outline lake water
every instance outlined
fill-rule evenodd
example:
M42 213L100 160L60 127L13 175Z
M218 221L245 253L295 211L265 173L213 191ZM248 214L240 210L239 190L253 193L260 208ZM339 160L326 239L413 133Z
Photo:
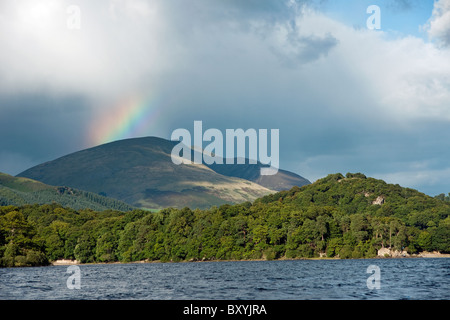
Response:
M423 300L450 300L450 258L427 259L315 260L215 262L180 263L119 264L79 265L79 278L77 273L67 273L68 266L58 266L23 268L0 268L0 299L53 300L86 299L90 300L107 299L114 299L199 300L306 300L310 299L347 300L375 299L380 300L416 299ZM377 273L367 272L370 265L379 267L379 289L374 288ZM77 284L81 285L79 289L73 287Z

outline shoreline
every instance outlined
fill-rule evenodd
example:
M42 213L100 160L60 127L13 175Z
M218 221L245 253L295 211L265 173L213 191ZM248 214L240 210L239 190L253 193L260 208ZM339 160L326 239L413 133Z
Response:
M123 262L119 261L109 262L99 262L81 263L75 260L70 260L64 259L51 262L48 266L60 266L83 265L100 265L123 264L147 264L156 263L160 264L165 263L193 263L216 262L235 262L268 261L286 261L309 260L362 260L385 259L417 259L422 258L426 259L433 258L450 258L450 254L445 254L433 252L420 252L422 253L405 256L391 256L387 257L383 256L377 256L370 258L354 258L344 259L333 257L326 257L300 258L288 258L282 257L278 259L266 260L268 259L252 259L230 260L221 260L217 259L209 260L192 260L170 261L153 260L151 261L143 260L137 261Z

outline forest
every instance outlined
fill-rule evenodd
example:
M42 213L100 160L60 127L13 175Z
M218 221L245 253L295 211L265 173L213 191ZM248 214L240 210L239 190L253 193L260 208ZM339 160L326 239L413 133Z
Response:
M183 261L263 259L292 259L325 256L329 258L369 258L377 256L377 250L384 247L415 253L426 251L450 252L450 202L444 199L434 198L414 190L357 174L332 174L311 184L266 196L255 201L234 205L224 205L203 210L186 208L180 209L168 208L155 212L135 209L127 212L111 210L97 211L90 209L75 210L56 204L9 206L0 206L0 267L46 265L58 259L75 259L82 263L91 263L145 261L177 262Z
M43 190L29 191L22 191L2 186L0 182L0 206L4 206L13 205L18 206L31 203L42 204L50 204L55 202L63 206L78 209L88 208L99 211L110 209L125 211L129 211L135 208L134 207L116 199L106 197L90 192L64 187L49 187Z

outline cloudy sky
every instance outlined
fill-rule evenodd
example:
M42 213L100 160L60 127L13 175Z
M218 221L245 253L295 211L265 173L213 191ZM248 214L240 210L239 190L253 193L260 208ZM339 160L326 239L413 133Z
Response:
M144 136L157 136L169 139L175 128L186 128L192 132L194 120L202 120L204 128L280 129L280 167L297 173L313 181L330 173L359 172L433 195L450 191L450 0L149 0L69 0L16 0L0 1L0 171L15 175L32 166L85 148L120 139ZM380 8L380 29L369 29L367 24L373 14L366 9L373 4Z

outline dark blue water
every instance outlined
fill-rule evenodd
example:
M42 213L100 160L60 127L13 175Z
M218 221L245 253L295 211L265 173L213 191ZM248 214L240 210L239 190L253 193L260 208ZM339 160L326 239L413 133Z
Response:
M80 265L79 289L68 289L67 280L72 274L67 273L67 266L58 266L27 268L8 268L0 269L0 299L157 299L206 299L281 300L332 299L386 299L390 300L407 299L446 299L450 299L450 259L446 258L436 259L393 259L264 261L220 262L129 264ZM372 274L366 271L370 265L378 265L380 272L380 289L368 289L367 280Z

